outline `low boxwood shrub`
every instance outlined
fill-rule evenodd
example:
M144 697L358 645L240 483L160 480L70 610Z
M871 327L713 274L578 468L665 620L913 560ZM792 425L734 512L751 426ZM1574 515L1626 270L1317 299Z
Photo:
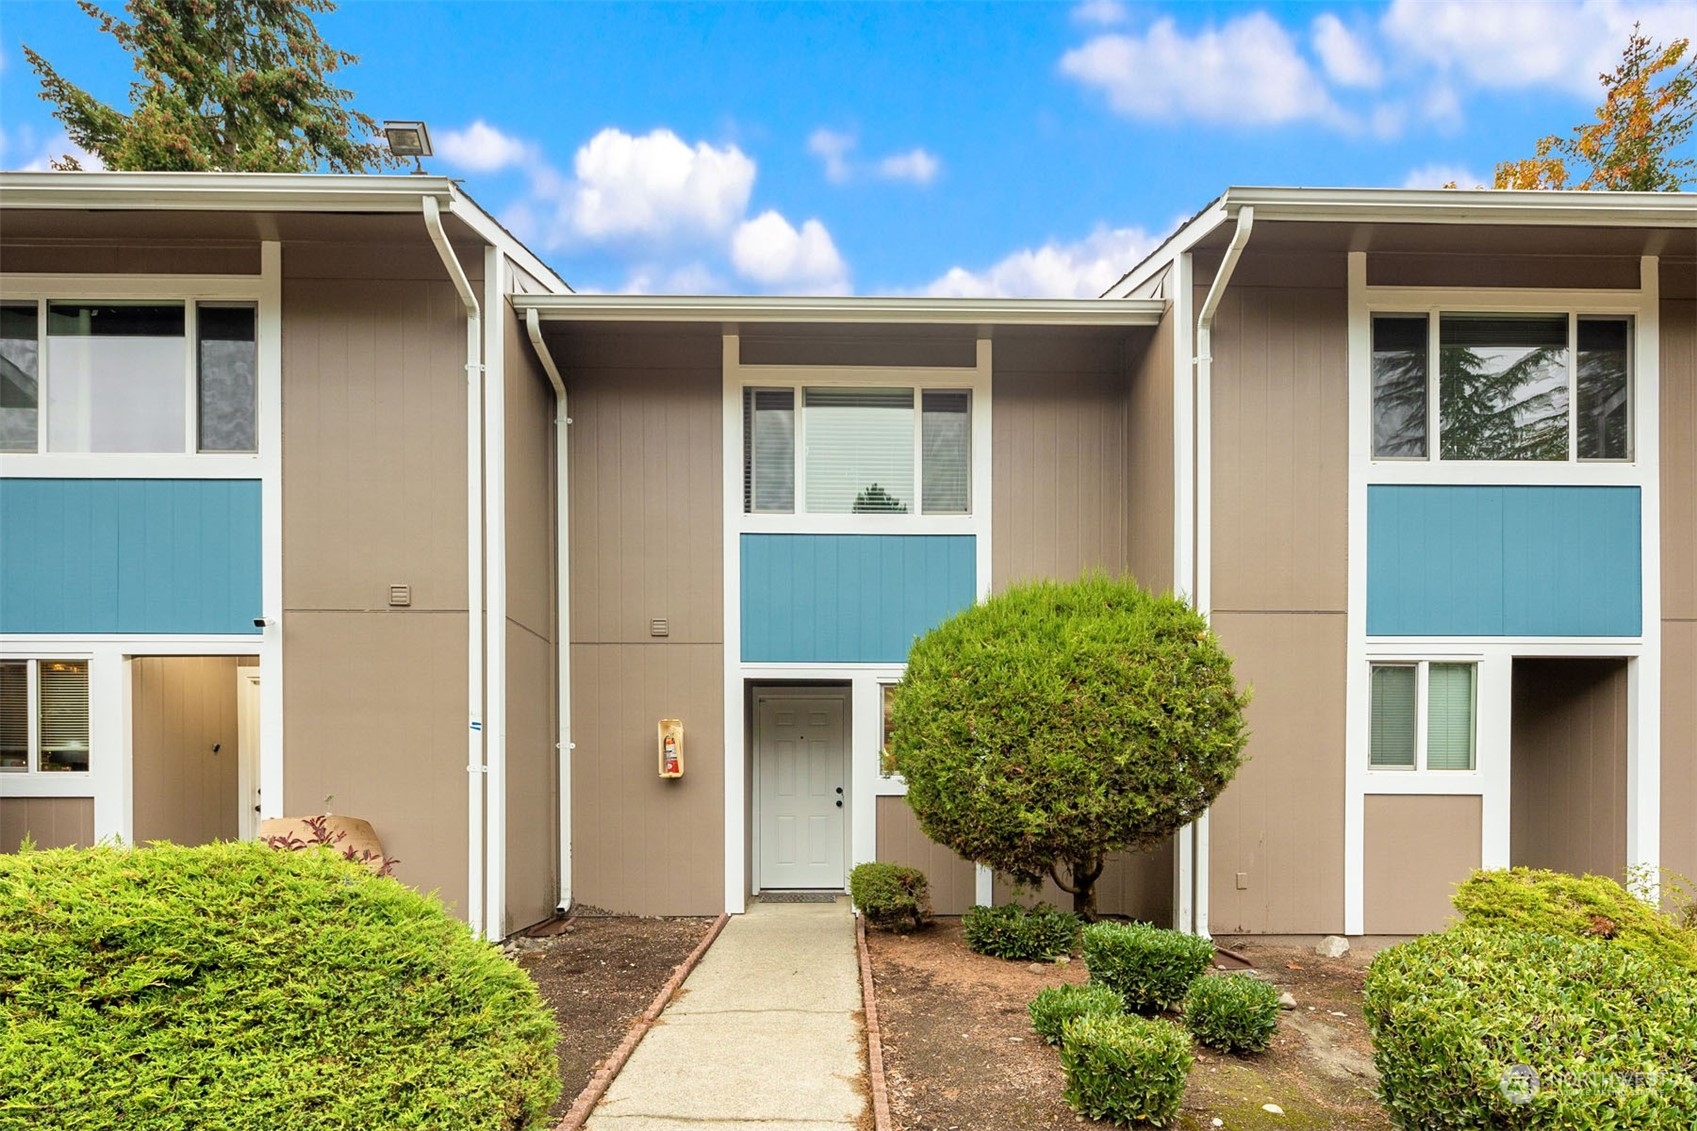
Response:
M1453 899L1464 927L1503 928L1610 941L1614 946L1697 972L1697 933L1635 896L1612 878L1593 875L1581 876L1522 867L1503 870L1477 871L1457 889Z
M1124 1015L1106 1016L1087 1014L1065 1023L1059 1056L1067 1079L1063 1099L1085 1117L1125 1124L1140 1122L1160 1128L1177 1118L1193 1056L1188 1034L1169 1021Z
M1138 923L1098 922L1083 929L1083 955L1091 980L1105 985L1122 995L1129 1010L1143 1012L1168 1010L1183 1000L1192 982L1204 973L1214 956L1214 946L1208 939Z
M0 1126L96 1131L120 1127L166 1131L318 1131L362 1127L511 1131L543 1127L558 1089L554 1022L527 975L445 911L440 902L325 849L282 853L255 842L193 847L64 849L0 856Z
M1688 1131L1697 1124L1697 980L1681 967L1652 960L1607 942L1525 932L1460 927L1382 951L1369 965L1363 1003L1380 1078L1381 1098L1396 1125L1404 1129L1509 1127L1566 1131L1595 1128Z
M854 903L871 925L904 933L924 927L931 922L932 912L927 879L919 869L886 862L871 862L858 865L850 873L850 892Z
M1029 1004L1028 1010L1034 1030L1053 1046L1060 1043L1066 1022L1083 1015L1117 1016L1124 1012L1124 1004L1119 995L1107 987L1099 984L1069 984L1045 987Z
M1193 981L1184 1000L1184 1014L1187 1027L1201 1044L1227 1052L1265 1050L1278 1026L1278 992L1272 985L1244 972L1223 975L1204 975Z
M1082 925L1077 916L1041 903L1029 909L1014 903L999 907L975 905L968 909L962 921L964 939L973 952L1011 960L1047 960L1069 953L1076 947Z

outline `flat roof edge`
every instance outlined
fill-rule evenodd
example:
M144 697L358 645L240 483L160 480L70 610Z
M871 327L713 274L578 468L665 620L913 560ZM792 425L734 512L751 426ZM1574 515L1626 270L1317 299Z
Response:
M146 172L0 172L0 209L303 211L418 211L420 198L433 195L446 202L458 193L454 182L447 177L408 175L152 173Z
M543 322L849 323L1064 326L1153 326L1159 323L1167 304L1162 300L1082 299L951 299L945 298L559 295L513 295L510 300L519 311L535 310Z
M1630 192L1474 189L1337 189L1233 186L1221 200L1229 214L1244 206L1253 206L1257 220L1348 221L1376 220L1403 223L1552 225L1556 226L1653 227L1697 223L1697 194L1678 192Z

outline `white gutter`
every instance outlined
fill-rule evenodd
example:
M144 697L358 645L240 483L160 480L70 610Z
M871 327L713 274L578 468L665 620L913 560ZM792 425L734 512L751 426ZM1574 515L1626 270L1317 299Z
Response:
M930 324L934 325L1155 326L1160 322L1166 304L1159 300L1129 300L1106 302L1096 299L994 299L762 296L749 297L593 295L514 295L513 306L522 312L536 311L542 321L745 323Z
M1486 224L1539 226L1670 227L1688 229L1697 222L1697 194L1670 192L1609 192L1526 190L1501 190L1232 187L1222 199L1227 211L1253 207L1263 221L1291 220L1431 224Z
M486 874L484 900L486 938L499 939L506 935L507 770L508 692L507 571L505 425L505 376L503 330L498 314L503 286L503 255L499 247L486 247L484 281L489 317L485 319L484 452L485 609L484 614L487 789L485 830Z
M559 891L558 912L565 913L572 905L571 777L573 745L571 739L568 464L567 455L569 416L568 396L563 378L542 335L537 310L525 311L526 332L554 390L556 399L555 432L556 547L556 580L557 602L556 620L558 720Z
M1212 466L1211 401L1212 325L1223 296L1253 229L1255 209L1247 204L1238 211L1236 229L1197 316L1194 359L1196 376L1195 412L1196 416L1196 539L1194 605L1204 618L1211 618L1212 560ZM1192 920L1188 928L1197 935L1209 938L1209 819L1206 811L1193 822L1190 861L1192 869Z
M467 793L468 844L467 899L465 917L476 935L484 935L484 842L483 817L486 769L483 756L483 614L482 539L483 535L481 421L483 370L481 362L481 312L479 302L443 230L437 199L425 195L422 205L425 226L466 311L467 455L468 684Z

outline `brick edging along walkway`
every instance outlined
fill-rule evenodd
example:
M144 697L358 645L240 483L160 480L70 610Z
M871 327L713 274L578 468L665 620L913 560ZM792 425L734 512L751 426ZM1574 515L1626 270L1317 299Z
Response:
M882 1055L881 1036L877 1015L874 985L864 918L856 915L856 939L863 991L865 1028L867 1040L869 1085L872 1099L875 1131L893 1131Z
M721 914L710 927L696 948L674 971L670 979L663 985L642 1015L634 1022L621 1043L610 1057L597 1069L565 1115L554 1127L552 1131L580 1131L592 1111L643 1038L729 921L729 914ZM887 1131L887 1127L880 1127L877 1131Z

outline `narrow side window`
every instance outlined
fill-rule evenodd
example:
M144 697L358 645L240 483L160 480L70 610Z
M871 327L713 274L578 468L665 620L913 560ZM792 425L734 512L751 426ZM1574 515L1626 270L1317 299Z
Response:
M1373 456L1381 458L1423 458L1427 457L1428 379L1428 318L1424 316L1376 316L1373 320L1372 388L1373 404Z
M198 448L204 452L256 452L256 312L252 305L198 305L197 312Z
M33 453L38 450L40 354L38 305L34 303L9 303L0 306L0 451Z
M1417 669L1412 665L1373 665L1371 669L1371 722L1370 765L1377 768L1415 768L1416 733Z
M1629 348L1631 322L1624 318L1580 317L1577 329L1577 419L1578 457L1583 460L1624 460L1632 457Z
M746 513L794 513L795 425L794 391L789 389L770 390L749 388L744 390L744 504Z

